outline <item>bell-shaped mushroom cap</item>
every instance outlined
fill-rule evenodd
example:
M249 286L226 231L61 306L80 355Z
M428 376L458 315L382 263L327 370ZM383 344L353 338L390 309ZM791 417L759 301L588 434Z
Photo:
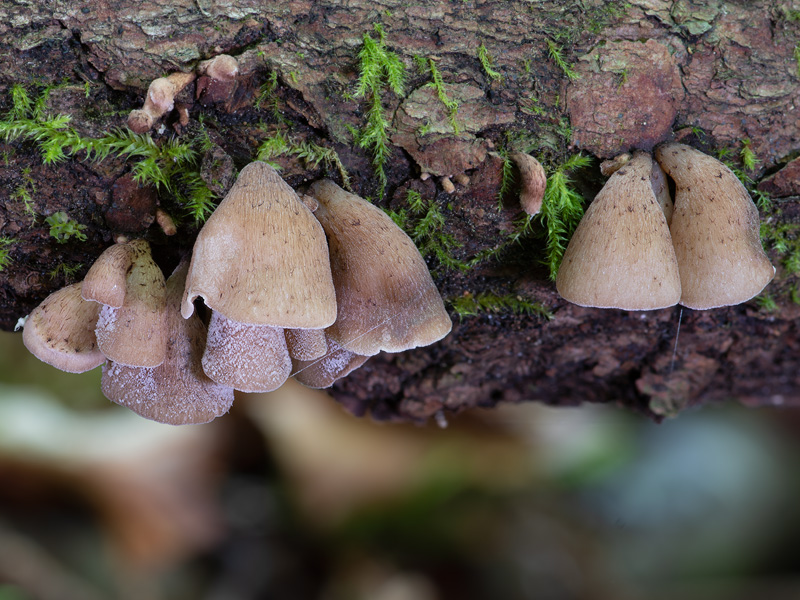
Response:
M127 287L126 282L129 268L139 255L149 253L149 248L145 240L135 240L127 243L117 243L106 249L96 260L85 276L82 288L82 296L84 300L90 300L119 309L123 304Z
M656 161L652 161L651 181L651 185L656 198L664 213L668 226L671 224L674 209L674 205L670 194L666 176L660 166Z
M530 215L535 215L540 212L544 196L547 181L544 169L537 159L528 154L518 152L511 154L511 158L516 163L520 173L521 180L520 203L523 210Z
M337 380L345 376L365 363L370 357L356 354L339 346L336 342L328 337L327 342L329 348L328 353L321 357L311 361L293 360L293 378L307 387L318 389L328 388Z
M101 309L97 324L96 334L100 351L111 361L128 366L156 367L163 362L167 351L166 296L164 276L152 258L148 242L141 240L135 240L125 244L132 247L131 255L132 259L125 281L125 292L123 304L118 308L106 305Z
M679 267L682 289L681 304L693 309L706 309L741 303L757 295L773 278L775 271L763 250L759 236L759 218L758 211L746 190L731 170L717 160L683 144L669 143L656 148L656 159L676 184L675 208L670 229Z
M614 172L587 210L566 249L556 282L558 292L568 301L584 306L633 310L651 310L675 305L680 298L681 289L677 263L664 213L657 201L651 183L652 160L648 154L638 152L627 165Z
M328 234L332 269L338 307L336 322L326 330L327 336L345 349L363 356L372 356L380 351L399 352L438 341L450 332L452 324L424 260L410 238L381 210L355 195L345 191L330 180L322 180L311 185L311 192L320 204L315 214Z
M201 360L206 337L206 327L196 314L184 320L180 313L180 306L188 263L182 263L167 281L168 308L167 313L168 339L166 360L156 368L128 367L115 363L104 365L101 383L102 393L113 402L129 408L145 418L172 425L208 422L228 411L234 400L233 389L213 382L202 371Z
M242 170L237 181L201 230L195 243L182 308L184 318L192 314L194 298L202 296L206 305L232 321L286 328L325 328L336 320L336 302L324 231L311 213L272 167L262 162L253 162Z
M291 373L291 361L282 329L266 325L254 325L235 322L226 318L214 310L209 325L208 335L202 359L202 366L205 373L216 382L244 392L266 392L275 390L283 384Z
M47 297L26 319L23 332L23 343L29 351L42 361L61 370L73 373L81 373L95 368L105 362L105 357L98 348L94 331L100 307L97 303L84 301L81 297L81 283L77 283L61 289Z
M289 354L293 359L309 361L324 356L327 351L327 344L324 330L318 329L284 329Z

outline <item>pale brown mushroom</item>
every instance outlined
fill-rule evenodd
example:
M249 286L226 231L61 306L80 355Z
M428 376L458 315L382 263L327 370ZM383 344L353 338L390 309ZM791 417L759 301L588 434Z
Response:
M537 159L528 154L518 152L510 155L510 157L516 164L520 172L521 181L520 204L523 210L530 215L535 215L540 212L544 196L547 181L544 169Z
M76 283L51 294L31 312L25 321L23 333L23 343L29 351L42 361L63 371L74 373L81 373L95 368L105 362L105 357L98 348L94 331L100 308L99 304L84 301L81 297L81 283Z
M656 159L676 184L674 213L670 229L680 272L682 291L680 303L690 308L705 309L741 303L757 295L773 278L775 271L763 250L759 236L759 214L747 191L732 171L719 161L688 146L676 143L669 143L656 148Z
M200 102L204 104L227 102L231 99L236 86L236 78L239 72L238 60L229 55L221 54L211 59L201 62L198 66L199 79L197 84L196 95Z
M245 392L266 392L275 390L283 384L291 373L292 365L283 331L282 329L266 325L256 325L234 322L213 310L209 326L208 335L202 359L202 367L207 376L218 383Z
M350 352L364 356L371 356L381 351L396 352L430 344L444 337L451 330L452 324L424 260L410 238L381 210L353 194L347 192L328 179L313 183L310 191L320 204L315 214L328 234L331 264L338 308L336 322L325 331L328 337Z
M307 387L318 389L328 388L337 380L347 375L364 364L370 357L356 354L339 346L333 339L327 338L328 352L323 356L314 360L305 361L293 359L293 378Z
M652 187L657 200L663 211L668 225L670 225L674 211L674 204L671 197L666 177L658 162L652 160L652 169L650 178Z
M98 267L93 266L87 274L89 282L84 289L84 298L103 304L97 323L96 334L100 351L112 361L129 366L155 367L163 362L166 354L166 318L165 309L166 299L165 282L161 270L152 259L149 244L143 240L134 240L110 247L98 259ZM119 303L121 281L125 284L122 304L115 306L106 302Z
M199 295L206 305L232 321L284 328L325 328L336 320L336 301L324 231L313 215L272 167L262 162L254 162L244 168L228 194L202 228L195 243L181 311L186 318L194 311L193 302Z
M286 341L290 356L294 359L309 361L319 358L325 355L328 349L324 330L318 329L284 329Z
M566 249L556 282L557 291L567 300L582 306L636 310L651 310L675 305L681 297L681 288L677 262L665 216L657 200L651 183L652 159L647 153L637 152L630 161L612 175L587 210Z
M131 111L128 118L128 127L136 133L144 133L150 130L158 119L173 109L175 96L196 78L193 73L185 73L175 72L166 77L157 78L151 82L142 108Z
M156 368L128 367L112 362L107 363L103 370L101 388L104 395L112 401L128 408L145 418L172 425L208 422L228 411L234 400L233 389L213 382L204 373L200 364L206 337L206 327L196 314L184 320L179 312L188 264L183 262L167 281L167 355L163 363Z

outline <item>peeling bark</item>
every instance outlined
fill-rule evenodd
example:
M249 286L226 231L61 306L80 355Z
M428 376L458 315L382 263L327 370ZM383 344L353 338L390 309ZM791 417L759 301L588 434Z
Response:
M73 127L88 136L123 125L128 111L140 106L150 80L169 72L193 70L200 61L224 52L238 57L241 74L235 93L224 105L205 106L186 98L191 120L204 115L214 142L239 169L251 159L267 128L279 126L273 107L256 105L259 89L273 72L278 74L277 107L294 136L334 147L350 172L355 192L374 197L377 187L368 154L356 147L347 128L362 128L367 103L353 97L362 35L382 22L388 46L407 64L409 79L403 98L387 92L382 101L392 123L386 206L402 207L408 188L443 206L447 232L462 244L457 257L467 259L495 246L511 230L520 210L510 198L497 210L502 161L492 153L512 138L528 140L535 155L557 162L578 149L603 159L633 148L647 148L673 133L700 146L738 150L746 137L760 162L753 176L782 200L772 223L798 223L796 157L800 149L800 89L794 49L800 40L800 24L786 17L800 2L667 0L543 2L504 1L432 2L423 6L394 0L338 2L227 0L52 2L6 2L0 3L0 111L6 112L11 84L67 83L51 92L49 109L73 116ZM560 300L540 263L542 241L533 237L465 273L435 268L436 281L446 299L486 291L515 294L547 304L555 316L551 321L496 313L455 320L454 333L431 348L374 358L334 388L334 395L353 411L388 419L425 419L441 411L527 400L567 405L589 402L616 402L658 418L693 404L730 399L751 403L800 403L800 339L787 289L793 281L781 269L770 287L780 310L768 314L749 305L705 312L684 310L675 352L680 308L638 314L580 308ZM196 230L186 221L169 240L152 222L152 196L130 188L128 164L116 158L94 163L77 159L45 167L33 143L0 144L0 236L15 238L10 265L0 275L0 326L8 330L50 292L70 281L61 274L47 275L60 265L81 266L72 277L78 279L120 230L149 237L164 267L190 248ZM49 235L43 217L61 210L86 226L87 242L58 244ZM459 102L457 135L426 74L417 70L413 57L434 58L449 97ZM286 180L296 187L325 174L293 158L280 158ZM570 81L549 54L547 39L556 42L581 78ZM578 185L589 200L602 184L597 166L582 173ZM422 171L439 176L470 176L448 195L434 179L419 180ZM503 79L490 79L476 55L484 43ZM22 186L31 192L38 217L34 223L14 192ZM573 138L561 137L568 118Z

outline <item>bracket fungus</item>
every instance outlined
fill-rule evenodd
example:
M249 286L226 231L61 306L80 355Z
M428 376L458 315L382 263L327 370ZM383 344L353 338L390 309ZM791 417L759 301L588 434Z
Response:
M628 163L613 173L587 210L566 249L556 282L559 293L568 301L584 306L633 310L651 310L675 305L681 297L681 284L676 257L665 215L657 199L652 183L653 162L649 154L638 151Z
M195 243L181 309L183 316L188 318L194 311L193 301L200 296L213 312L203 365L211 378L220 378L236 389L267 391L278 386L288 377L291 367L283 329L324 329L336 320L336 299L324 231L311 212L271 166L255 161L243 169L234 185L201 230ZM253 344L259 326L263 334L260 342L263 361L269 356L278 361L276 368L282 375L277 376L261 362L241 363L241 348ZM225 368L223 364L238 365L235 369Z
M682 294L679 303L692 309L706 309L738 304L754 297L772 280L775 270L763 250L759 236L759 218L758 211L747 191L732 171L719 161L688 146L677 143L668 143L656 148L655 155L661 166L674 181L676 187L674 213L670 229L680 272Z
M335 323L326 329L326 337L350 352L363 356L372 356L381 351L399 352L438 341L450 332L452 324L425 262L411 239L382 211L359 197L344 190L330 180L314 182L309 191L320 204L315 214L328 236L331 266L338 310Z
M102 364L106 359L98 348L95 333L95 328L100 308L97 303L84 301L81 296L82 283L76 283L54 292L32 311L25 321L23 333L23 342L26 348L40 360L63 371L74 373L86 372Z
M201 361L206 335L205 325L196 314L186 319L182 318L180 311L187 267L186 263L182 263L167 281L167 353L163 363L155 368L125 366L109 361L103 368L101 387L103 394L112 401L128 408L145 418L172 425L208 422L228 411L234 400L233 388L216 383L207 377L202 370Z
M149 245L145 240L135 240L112 246L104 251L86 275L82 293L83 299L97 302L102 305L95 330L100 351L112 361L129 366L154 367L162 363L166 354L166 299L165 282L161 270L152 258Z

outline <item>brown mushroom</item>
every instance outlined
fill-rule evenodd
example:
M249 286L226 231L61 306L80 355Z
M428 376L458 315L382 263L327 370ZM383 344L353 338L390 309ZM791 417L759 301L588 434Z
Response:
M336 322L326 330L327 336L349 352L370 357L380 351L397 352L433 343L448 334L452 325L424 260L410 238L381 210L353 194L347 192L328 179L313 183L310 191L320 204L315 214L328 234L331 264L338 308Z
M234 397L232 388L212 382L203 372L201 362L206 335L206 327L196 314L186 319L181 318L180 308L187 269L187 264L183 262L167 281L167 354L163 364L153 368L124 366L113 362L107 363L103 369L101 388L104 395L112 401L128 408L145 418L172 425L208 422L228 411L233 402Z
M671 224L674 208L674 204L670 194L666 177L658 162L652 161L653 166L651 173L651 185L657 200L664 213L668 226Z
M128 127L136 133L144 133L150 130L158 119L173 109L175 96L195 79L194 74L177 72L165 77L154 79L150 85L142 108L131 111L128 118Z
M236 78L239 72L238 62L233 56L222 54L209 60L201 62L198 67L199 76L196 93L197 98L204 104L227 102L233 94L236 84Z
M648 154L639 151L628 163L613 174L588 208L566 249L556 282L558 292L568 301L584 306L633 310L651 310L675 305L680 298L681 288L677 262L664 213L658 203L651 183L652 159Z
M74 373L81 373L95 368L105 362L105 357L98 348L94 331L100 307L97 303L84 301L81 297L81 283L76 283L53 293L31 312L25 321L23 333L23 343L29 351L42 361L63 371Z
M324 356L313 360L293 360L293 378L307 387L318 389L328 388L337 380L345 376L362 365L368 360L369 356L358 355L340 346L330 338L326 338L328 351Z
M676 143L669 143L656 148L656 158L661 166L674 181L676 187L674 213L670 229L680 272L682 292L680 303L690 308L705 309L741 303L757 295L773 278L775 271L763 250L759 236L759 214L747 191L732 171L719 161L688 146Z
M97 323L96 334L100 350L108 358L117 363L130 366L153 367L163 363L166 353L166 316L165 312L166 294L163 274L152 258L149 245L145 240L134 240L109 247L99 258L87 274L83 297L103 304ZM124 295L120 293L124 281Z
M510 157L516 164L520 172L521 182L520 203L523 210L530 215L535 215L540 212L544 196L547 181L544 169L537 159L528 154L522 153L513 153Z
M319 358L325 355L328 350L324 330L318 329L284 329L289 354L293 359L309 361Z

